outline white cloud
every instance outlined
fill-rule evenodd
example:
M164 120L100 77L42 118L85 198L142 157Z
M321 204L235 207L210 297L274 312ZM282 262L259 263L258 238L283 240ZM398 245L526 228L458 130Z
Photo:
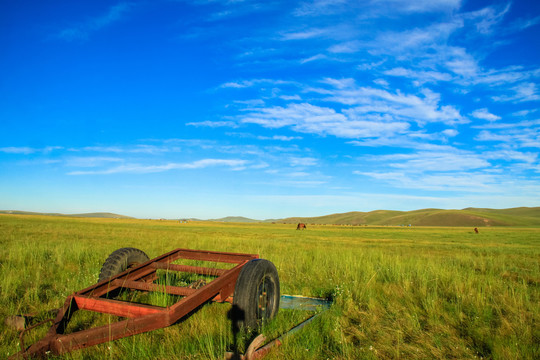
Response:
M482 155L489 159L500 159L508 161L515 161L524 162L530 164L535 164L538 160L538 153L524 152L517 151L513 150L499 150L487 152Z
M317 54L301 60L300 59L300 63L303 64L308 63L314 61L321 60L325 60L329 57L323 54Z
M43 148L36 148L28 147L24 146L26 147L0 147L0 152L11 154L22 154L27 155L35 153L40 153L47 154L53 151L57 150L61 150L64 148L60 146L47 146Z
M239 117L240 121L244 123L252 123L260 125L267 128L274 128L289 127L295 131L323 135L333 135L337 137L348 138L354 138L380 136L384 134L393 133L398 133L407 130L409 126L406 122L394 121L387 121L376 116L366 116L364 120L348 110L343 113L339 113L330 108L316 106L306 103L299 104L290 104L284 107L277 106L257 109L251 109L252 111Z
M114 162L123 162L125 159L113 157L93 156L91 157L69 157L65 159L65 165L71 167L93 167L102 166L109 163Z
M236 88L238 89L243 88L247 88L256 86L260 86L261 84L278 86L276 85L296 85L295 82L276 79L266 79L262 78L260 79L254 79L238 81L228 82L221 84L218 88Z
M515 128L508 128L510 129L500 133L484 130L479 133L475 138L476 141L482 141L501 142L510 148L525 147L529 147L540 148L540 128L529 128L525 129Z
M264 140L273 140L286 141L299 140L303 138L299 136L289 136L275 135L270 137L264 136L258 136L257 139Z
M413 171L417 171L421 172L428 171L444 172L451 171L459 171L481 169L489 166L490 164L475 154L451 153L419 153L412 157L402 162L396 162L389 164L390 167L405 169L410 172Z
M478 109L474 111L471 115L476 118L485 120L492 121L500 120L502 118L489 112L487 108L481 108L483 109Z
M475 84L500 85L510 84L526 80L531 78L540 76L540 69L528 70L524 69L522 66L514 66L500 69L494 69L484 70L477 73L471 80Z
M539 110L536 109L526 109L522 110L512 113L512 116L521 117L526 117L526 116L535 112Z
M367 87L356 87L339 80L339 85L329 96L324 99L326 101L336 102L345 105L358 105L348 110L358 114L380 114L381 117L390 117L395 120L402 120L413 121L418 123L439 122L450 124L463 123L468 123L467 119L463 118L455 107L448 105L439 105L440 99L440 95L428 89L422 89L422 97L410 94L404 94L399 91L392 93L386 90ZM329 94L328 90L324 89L320 93ZM318 91L316 88L312 91Z
M304 129L311 124L324 124L342 122L346 120L343 115L330 108L326 108L315 106L307 103L293 104L283 107L278 106L258 109L253 109L254 111L244 116L241 116L241 121L245 123L254 123L269 128L278 128L286 126L292 126L299 130Z
M289 161L290 166L297 167L313 166L317 165L318 161L318 159L311 157L291 157L290 156Z
M517 20L514 24L514 27L520 31L536 25L540 23L540 16L538 16L534 18L522 19Z
M442 131L442 133L444 136L453 137L457 136L460 133L457 130L453 129L446 129Z
M241 170L245 168L247 161L243 160L208 159L204 159L188 163L169 163L162 165L147 165L131 164L121 165L117 167L102 170L82 171L73 171L68 173L68 175L86 175L107 174L130 173L138 174L151 173L155 173L178 169L199 169L217 166L224 166L229 167L233 170Z
M384 64L386 60L384 59L376 62L364 63L357 65L356 69L363 71L367 70L371 70L379 67Z
M419 80L421 84L422 83L429 82L448 81L452 80L452 76L448 73L433 71L416 71L411 69L407 69L400 67L384 71L384 74L392 76L403 77Z
M432 151L421 151L411 154L397 154L377 156L370 157L369 160L377 163L384 164L390 168L401 169L405 172L410 173L441 172L475 170L489 167L490 163L477 154L471 152L454 149L442 152Z
M449 11L457 9L461 6L461 0L417 0L413 1L407 0L375 0L371 2L378 5L381 9L392 9L392 11L396 11L416 13L436 12L443 11Z
M1 149L0 147L0 152L2 152L12 154L30 154L36 152L37 150L33 148L27 147L2 147Z
M449 192L482 193L503 192L503 188L500 184L500 181L496 175L490 174L462 172L458 172L434 174L423 174L425 173L414 174L402 172L364 172L356 171L355 174L370 177L387 182L399 188Z
M282 34L281 39L284 40L302 40L321 37L322 36L327 34L328 33L328 29L322 29L312 28L314 29L310 29L302 31L286 33Z
M373 82L376 84L386 88L389 87L390 84L386 80L382 79L375 79Z
M363 44L359 41L353 40L354 41L349 41L333 45L332 46L328 48L328 51L332 53L344 54L349 53L353 53L357 52L361 49L362 49Z
M476 59L466 51L466 49L459 47L444 46L440 50L438 54L446 68L456 74L466 79L476 78L480 72L480 68Z
M537 85L531 82L526 83L522 83L509 89L515 93L511 95L494 96L491 98L495 101L502 102L517 102L536 101L540 100L540 96L538 92Z
M540 119L536 120L526 120L514 123L507 123L501 122L484 124L480 126L472 126L472 128L481 129L508 129L512 130L517 129L529 128L533 129L540 126Z
M413 57L426 57L436 49L435 55L446 50L448 39L452 33L463 27L463 21L455 18L453 21L447 22L436 23L426 27L402 31L387 31L378 33L374 40L361 44L368 47L371 54L378 55L385 54L392 55L398 59L411 61ZM426 49L432 49L428 53Z
M475 140L480 141L500 141L508 143L512 140L513 137L509 135L501 135L497 134L487 131L481 131L477 137L476 136Z
M293 95L283 95L279 96L280 99L288 101L295 100L302 100L302 98L297 94Z
M348 5L348 0L315 0L311 1L306 1L302 2L298 8L294 10L294 15L299 16L327 16L334 13L343 11Z
M492 33L495 26L499 24L505 15L510 9L511 3L507 3L505 7L499 10L492 6L486 7L482 9L472 12L463 15L465 19L469 19L475 22L475 26L477 31L482 34L488 34Z
M169 146L159 146L144 144L140 144L132 146L88 146L80 148L70 148L69 151L76 152L84 151L87 152L115 153L129 153L152 154L164 153L168 152L179 151L179 147Z
M214 128L219 127L230 127L234 128L238 127L237 123L236 123L232 121L214 121L206 120L208 121L194 122L189 122L185 124L186 126L205 127L210 127Z

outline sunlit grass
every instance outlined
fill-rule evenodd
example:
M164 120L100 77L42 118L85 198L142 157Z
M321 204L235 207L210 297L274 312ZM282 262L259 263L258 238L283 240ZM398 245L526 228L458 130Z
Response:
M334 306L269 354L268 359L364 359L375 358L432 359L461 358L532 359L540 357L540 305L540 228L481 228L478 235L470 228L413 228L325 226L309 226L308 230L296 231L294 226L281 224L180 223L168 221L66 218L2 215L0 221L0 315L36 314L40 320L49 317L46 311L60 307L68 294L96 283L102 264L110 253L121 247L136 247L146 252L151 258L177 248L186 248L259 254L274 263L279 273L282 293L333 298ZM69 359L164 359L175 358L198 359L222 359L234 341L230 323L227 319L229 304L208 304L190 318L170 327L81 350L62 356ZM264 331L270 340L310 315L303 312L289 310L280 312L276 319L265 327ZM162 293L124 292L125 299L163 306L173 304L176 298ZM81 311L70 325L70 330L117 321L114 317ZM18 351L18 334L1 323L0 328L0 358ZM158 283L187 285L194 279L161 274ZM46 329L38 329L27 336L28 344L44 335Z

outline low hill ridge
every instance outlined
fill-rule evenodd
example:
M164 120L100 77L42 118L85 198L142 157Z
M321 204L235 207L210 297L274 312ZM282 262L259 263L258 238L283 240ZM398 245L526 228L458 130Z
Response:
M260 222L262 221L239 216L227 216L229 217L225 217L217 219L210 219L207 221L226 222Z
M54 216L77 217L82 217L105 218L113 218L132 219L133 217L106 212L85 213L77 214L48 213L34 212L23 211L13 210L0 210L0 214L6 214L27 215L31 215Z
M341 213L316 217L293 217L277 220L283 223L296 223L301 222L313 224L358 225L371 225L394 226L406 225L423 226L533 226L540 226L540 207L518 207L520 208L500 209L468 208L460 210L428 209L424 209L408 211L377 210L369 212L353 212Z
M278 219L257 220L241 216L230 216L217 219L211 219L206 221L227 222L243 222L247 223L260 222L270 222L294 224L301 222L309 224L348 225L409 226L471 226L475 227L484 226L540 226L540 207L520 207L504 209L476 208L469 207L461 210L429 209L423 209L410 211L378 210L367 212L361 212L357 211L333 214L316 217L293 217ZM111 218L133 219L132 217L105 212L75 214L45 213L10 210L0 210L0 214L39 215L76 217Z

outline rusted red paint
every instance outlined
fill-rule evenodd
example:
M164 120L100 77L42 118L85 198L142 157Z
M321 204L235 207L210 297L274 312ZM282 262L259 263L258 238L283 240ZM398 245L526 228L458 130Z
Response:
M10 358L46 357L46 353L60 354L172 325L207 301L231 302L236 282L241 269L248 261L258 258L258 255L184 249L176 249L130 269L110 279L76 292L68 297L58 313L45 337L29 347L14 355ZM114 290L121 288L158 292L185 296L176 303L168 307L153 306L105 298ZM90 311L117 315L128 319L102 326L79 331L65 335L64 331L73 313L82 309ZM199 289L175 286L164 286L152 283L157 278L156 269L186 272L215 276L217 277ZM171 263L180 259L197 260L221 263L237 264L232 269L216 269L175 264Z

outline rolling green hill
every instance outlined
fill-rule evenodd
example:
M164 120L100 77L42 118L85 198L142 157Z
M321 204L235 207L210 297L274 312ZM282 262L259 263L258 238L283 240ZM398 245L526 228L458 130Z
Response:
M520 207L505 209L469 208L459 210L425 209L410 211L377 210L369 212L355 212L340 213L316 217L293 217L281 219L256 220L240 216L231 216L218 219L211 219L207 221L251 223L258 222L295 223L339 225L368 225L391 226L443 226L471 226L475 227L492 226L540 226L540 207ZM128 219L132 217L104 212L76 214L44 213L9 210L0 210L0 214L39 215L106 218L119 218Z
M279 220L279 222L286 223L296 223L301 222L311 224L357 225L372 225L395 226L405 225L422 226L472 226L476 227L483 226L540 226L540 207L529 208L525 207L520 208L498 209L469 208L460 210L426 209L411 211L398 211L380 210L368 212L352 212L328 215L317 217L292 217Z
M104 212L74 214L48 213L32 212L13 210L0 210L0 214L4 214L27 215L32 215L55 216L78 217L83 217L106 218L116 218L129 219L133 217L131 217L112 213Z

